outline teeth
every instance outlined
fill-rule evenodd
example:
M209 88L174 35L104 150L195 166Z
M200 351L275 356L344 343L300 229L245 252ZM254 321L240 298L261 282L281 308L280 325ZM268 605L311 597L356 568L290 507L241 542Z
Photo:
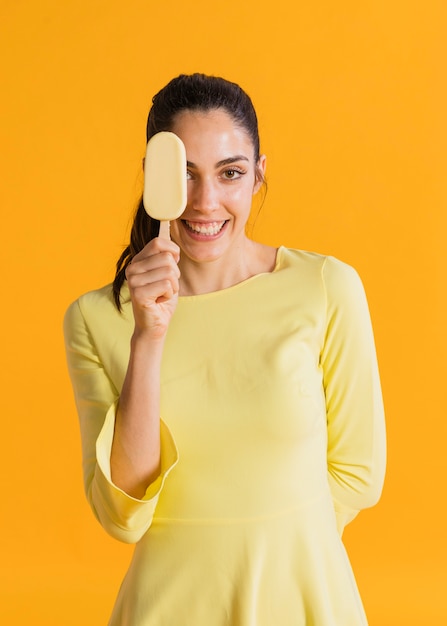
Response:
M192 222L185 220L186 225L192 230L197 233L210 236L215 235L221 230L225 223L225 221L221 222L214 222L206 224L203 224Z

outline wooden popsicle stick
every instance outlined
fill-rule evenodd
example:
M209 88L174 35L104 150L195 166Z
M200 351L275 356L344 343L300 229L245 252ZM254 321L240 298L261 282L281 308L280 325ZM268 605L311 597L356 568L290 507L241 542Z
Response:
M165 220L161 221L160 220L159 237L166 239L170 239L170 221Z

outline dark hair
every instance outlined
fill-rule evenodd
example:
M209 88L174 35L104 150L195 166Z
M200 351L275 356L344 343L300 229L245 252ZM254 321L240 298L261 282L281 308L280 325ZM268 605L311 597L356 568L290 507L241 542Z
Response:
M237 84L218 77L196 73L191 75L181 75L173 79L153 97L152 103L147 122L146 134L147 142L155 134L162 131L169 131L172 127L176 116L182 111L201 111L205 112L217 109L224 109L234 121L238 125L247 132L251 139L254 150L255 164L260 158L260 144L256 112L250 98ZM120 291L125 279L125 271L134 256L139 253L150 240L158 235L159 222L149 217L146 212L141 198L136 211L130 235L130 242L117 261L115 278L113 284L113 296L116 307L121 310Z

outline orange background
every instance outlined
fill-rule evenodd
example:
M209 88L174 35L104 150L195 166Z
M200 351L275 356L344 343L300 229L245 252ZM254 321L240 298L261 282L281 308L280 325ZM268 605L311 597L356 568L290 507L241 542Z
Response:
M179 72L205 71L239 81L253 97L259 116L263 150L268 156L268 195L253 231L259 240L333 254L357 267L367 289L376 337L388 422L389 458L387 479L382 501L376 508L365 512L344 532L371 626L440 626L447 623L446 464L445 364L446 206L446 6L444 0L318 0L311 2L248 0L236 3L130 0L2 0L0 4L1 112L0 149L3 289L1 312L2 379L0 585L0 622L13 625L95 626L105 624L132 548L115 542L102 531L87 506L82 489L79 433L64 357L61 326L64 309L79 294L110 281L129 228L130 215L142 187L141 162L145 147L145 119L151 96Z

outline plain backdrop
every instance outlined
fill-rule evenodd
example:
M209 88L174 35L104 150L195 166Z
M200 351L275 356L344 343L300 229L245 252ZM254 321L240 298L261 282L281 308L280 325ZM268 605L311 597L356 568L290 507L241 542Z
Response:
M94 519L83 495L78 424L65 363L61 322L67 305L80 294L112 281L115 261L125 245L132 213L142 188L141 164L145 148L145 122L152 95L177 73L198 71L220 75L240 83L253 98L259 115L262 147L268 158L268 193L260 213L255 205L251 231L258 240L334 255L356 267L365 283L374 326L386 409L389 444L388 472L382 500L376 508L363 512L344 534L371 626L442 626L447 623L446 460L446 199L446 5L444 0L344 0L228 2L169 0L0 0L0 175L2 300L1 305L1 446L0 621L7 625L90 626L105 625L133 548L110 539Z

